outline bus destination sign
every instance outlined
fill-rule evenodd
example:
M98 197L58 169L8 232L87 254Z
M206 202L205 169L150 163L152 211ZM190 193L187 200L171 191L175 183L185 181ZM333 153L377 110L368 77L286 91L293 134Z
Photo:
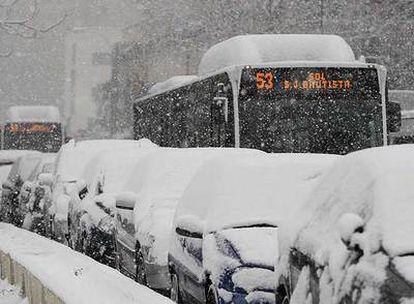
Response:
M8 126L9 131L12 133L50 133L54 132L55 128L55 125L41 124L35 124L37 123L29 124L23 124L13 123Z
M338 91L342 92L351 91L353 84L352 74L347 73L338 77L338 75L331 75L331 78L324 72L310 72L297 74L293 75L288 73L278 75L273 71L264 71L258 70L256 73L256 86L257 90L275 90L281 92L297 91L320 90Z

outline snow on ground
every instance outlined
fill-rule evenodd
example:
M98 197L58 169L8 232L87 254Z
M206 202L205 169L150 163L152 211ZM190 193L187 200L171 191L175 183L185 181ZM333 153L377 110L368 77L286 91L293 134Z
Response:
M334 35L247 35L234 37L215 45L206 52L201 61L199 68L199 75L205 75L230 66L258 65L259 64L292 61L331 62L350 63L355 62L355 56L352 50L342 37Z
M12 258L26 268L46 286L67 304L159 304L173 303L170 300L145 287L140 285L111 268L98 263L82 254L78 253L63 245L27 231L0 222L0 249L4 252L10 254Z
M27 299L23 299L20 295L20 290L17 288L9 284L6 281L0 280L0 304L28 304L28 300Z

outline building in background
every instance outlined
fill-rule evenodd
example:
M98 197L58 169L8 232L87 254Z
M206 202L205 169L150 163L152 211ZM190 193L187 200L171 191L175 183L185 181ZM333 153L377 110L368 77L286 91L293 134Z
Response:
M97 114L97 107L96 103L97 87L111 79L112 59L111 54L114 44L122 40L122 32L116 29L105 27L88 27L75 29L65 38L65 89L61 107L63 112L64 119L68 128L68 135L76 137L85 137L88 132L88 128L95 119Z

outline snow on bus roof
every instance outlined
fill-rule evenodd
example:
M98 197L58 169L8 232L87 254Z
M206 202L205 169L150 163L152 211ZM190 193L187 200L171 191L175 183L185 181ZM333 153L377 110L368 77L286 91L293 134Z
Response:
M414 110L405 110L401 111L402 120L403 119L413 119L414 117Z
M195 75L178 75L170 78L163 82L156 83L156 84L151 87L147 93L147 95L153 95L157 94L161 92L167 91L171 89L179 87L194 81L198 79L199 78Z
M213 72L231 66L235 66L290 61L341 62L339 63L355 62L355 56L351 48L342 37L335 35L317 35L295 34L268 34L264 35L246 35L234 37L215 45L208 50L203 57L199 66L199 75L209 74Z
M8 109L7 118L8 122L60 122L61 120L59 111L57 107L53 106L13 106Z

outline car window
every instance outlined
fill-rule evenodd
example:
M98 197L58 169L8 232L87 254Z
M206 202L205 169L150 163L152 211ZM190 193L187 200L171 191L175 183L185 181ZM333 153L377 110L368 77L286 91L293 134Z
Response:
M26 181L27 180L33 180L35 176L34 175L36 174L34 174L38 166L40 165L41 159L39 158L27 157L29 158L22 158L18 171L18 173L22 179L22 180Z

